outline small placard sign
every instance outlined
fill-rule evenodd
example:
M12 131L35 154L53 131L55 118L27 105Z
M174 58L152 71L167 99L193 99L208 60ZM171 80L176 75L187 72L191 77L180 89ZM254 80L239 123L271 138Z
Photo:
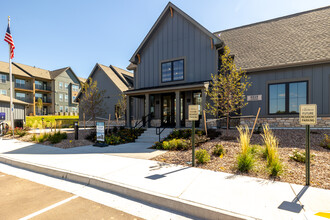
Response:
M0 120L5 120L5 112L0 112Z
M261 94L259 95L248 95L247 97L247 101L261 101L262 99L262 95Z
M96 130L97 136L96 134L97 141L104 142L105 131L104 126L105 128L104 123L105 122L96 122Z
M189 105L188 112L188 120L192 121L196 121L199 120L199 114L198 105Z
M301 125L316 125L317 121L317 105L315 104L304 104L299 106L299 121Z

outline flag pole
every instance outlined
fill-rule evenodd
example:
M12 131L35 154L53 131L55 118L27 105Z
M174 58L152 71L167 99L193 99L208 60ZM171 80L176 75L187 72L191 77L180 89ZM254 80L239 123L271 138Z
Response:
M14 108L13 103L13 96L12 79L12 66L11 61L12 63L11 58L11 46L9 43L9 68L10 84L10 113L11 123L12 133L14 137L14 119L13 112ZM8 25L10 28L10 16L8 16Z

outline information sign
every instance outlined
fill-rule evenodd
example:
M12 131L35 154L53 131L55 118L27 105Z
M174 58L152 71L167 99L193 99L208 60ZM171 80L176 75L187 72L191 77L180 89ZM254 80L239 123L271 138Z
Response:
M104 126L105 128L104 123L105 122L96 122L96 133L97 133L96 137L97 141L104 142L105 131Z
M304 104L299 106L300 107L299 112L299 121L301 125L316 125L317 121L317 105L315 104Z
M261 101L262 99L262 95L261 94L259 95L248 95L247 97L247 101Z
M5 112L0 112L0 120L5 120Z
M189 105L188 112L188 120L192 121L196 121L199 120L199 112L198 105Z

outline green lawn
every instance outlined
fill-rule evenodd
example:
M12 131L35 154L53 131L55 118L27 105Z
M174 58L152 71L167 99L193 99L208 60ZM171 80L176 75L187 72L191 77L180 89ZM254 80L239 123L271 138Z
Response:
M64 124L68 123L71 124L75 121L79 119L79 116L56 116L50 115L52 116L27 116L26 119L26 125L27 127L36 128L41 127L42 122L42 118L44 118L44 124L48 127L50 127L50 123L51 123L53 127L55 123L55 119L65 119L61 122ZM68 120L68 119L72 119L73 120Z

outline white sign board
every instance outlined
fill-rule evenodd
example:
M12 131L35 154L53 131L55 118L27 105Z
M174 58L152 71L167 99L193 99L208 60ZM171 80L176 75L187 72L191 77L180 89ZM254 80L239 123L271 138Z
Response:
M104 141L105 131L104 126L104 122L96 122L96 134L97 132L96 137L97 141L105 142Z
M192 121L196 121L199 120L199 111L198 107L200 106L196 105L189 105L188 112L188 120Z
M247 101L261 101L262 99L262 95L261 94L259 95L248 95L247 97Z
M316 125L317 121L317 105L315 104L304 104L299 106L299 121L301 125Z

